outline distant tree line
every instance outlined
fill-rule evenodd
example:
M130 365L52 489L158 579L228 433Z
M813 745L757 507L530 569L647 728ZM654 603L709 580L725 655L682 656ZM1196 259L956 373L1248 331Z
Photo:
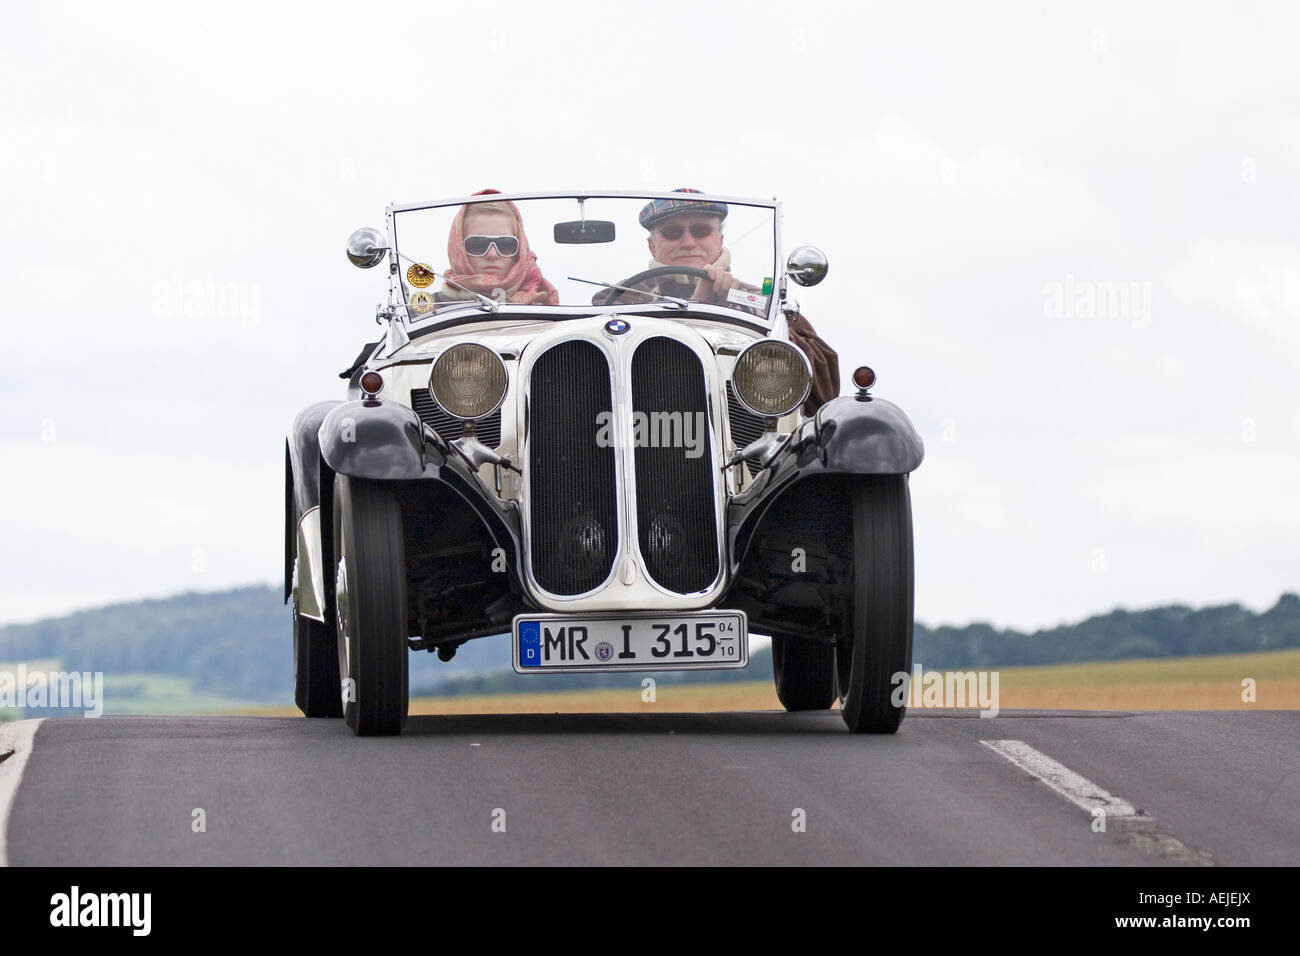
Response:
M176 675L189 678L195 690L248 700L286 702L292 698L292 646L289 610L283 606L276 588L258 586L213 593L190 593L78 612L61 618L0 628L0 661L58 658L64 670ZM977 668L1247 652L1300 646L1300 596L1287 592L1270 610L1258 615L1236 604L1196 609L1178 605L1139 611L1116 610L1075 624L1027 633L980 624L933 628L916 625L913 658L928 668ZM461 651L485 672L453 674L425 688L413 683L414 692L471 693L628 685L646 674L588 674L521 677L502 669L500 641L489 641L491 654L474 658L473 641ZM682 683L766 679L771 675L770 655L765 649L752 655L750 666L742 670L681 672L653 675L657 680Z
M289 611L274 588L257 586L212 593L186 593L158 600L147 600L82 611L60 618L0 628L0 661L59 658L62 669L112 674L143 673L176 675L191 678L193 688L233 698L270 701L292 699L292 641Z
M1001 667L1141 658L1155 658L1250 652L1300 646L1300 596L1286 592L1269 611L1257 614L1236 604L1193 609L1181 604L1138 611L1116 610L1078 623L1029 633L997 629L985 624L973 624L962 627L915 628L914 658L928 667L943 668Z

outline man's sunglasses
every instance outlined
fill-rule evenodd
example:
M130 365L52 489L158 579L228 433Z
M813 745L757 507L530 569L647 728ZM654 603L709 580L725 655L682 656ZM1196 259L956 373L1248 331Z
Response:
M476 235L464 236L463 247L466 254L472 257L481 257L487 255L489 248L495 245L499 255L508 258L518 254L519 248L519 241L517 237L508 235L500 236Z
M661 226L659 231L664 238L670 241L675 241L682 238L686 227L680 224L671 224L665 226ZM703 239L711 236L716 227L708 223L692 223L689 228L692 236L698 239Z

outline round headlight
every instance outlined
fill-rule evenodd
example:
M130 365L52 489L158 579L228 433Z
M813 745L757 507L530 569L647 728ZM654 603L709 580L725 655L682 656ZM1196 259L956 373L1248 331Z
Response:
M811 386L811 376L805 357L796 347L778 340L761 340L748 347L738 356L733 372L733 382L736 394L743 405L755 414L766 417L781 417L799 407L808 396Z
M507 384L507 374L503 361L493 350L478 344L464 343L452 347L443 353L434 364L430 380L430 388L437 403L452 416L462 420L476 420L489 415L499 407L505 396Z

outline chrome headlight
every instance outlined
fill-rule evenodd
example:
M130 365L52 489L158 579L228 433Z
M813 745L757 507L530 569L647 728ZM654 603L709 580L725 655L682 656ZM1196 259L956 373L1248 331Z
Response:
M462 420L474 420L483 418L497 409L504 399L507 386L507 373L502 359L492 350L479 344L463 343L454 346L442 353L433 366L429 386L437 403L452 416Z
M737 358L733 372L733 383L737 397L745 407L755 414L765 417L781 417L799 407L808 396L811 386L811 375L805 356L794 346L778 340L761 340L745 348Z

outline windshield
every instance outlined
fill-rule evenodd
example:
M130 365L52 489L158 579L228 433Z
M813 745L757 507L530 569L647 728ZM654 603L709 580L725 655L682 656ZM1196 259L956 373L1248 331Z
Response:
M775 205L717 200L701 194L672 194L674 198L618 197L503 199L488 195L472 203L395 207L392 212L393 241L399 257L394 292L406 306L410 322L435 321L442 312L483 302L481 295L499 304L545 307L638 306L659 302L675 309L705 303L766 324L770 314L776 256Z

